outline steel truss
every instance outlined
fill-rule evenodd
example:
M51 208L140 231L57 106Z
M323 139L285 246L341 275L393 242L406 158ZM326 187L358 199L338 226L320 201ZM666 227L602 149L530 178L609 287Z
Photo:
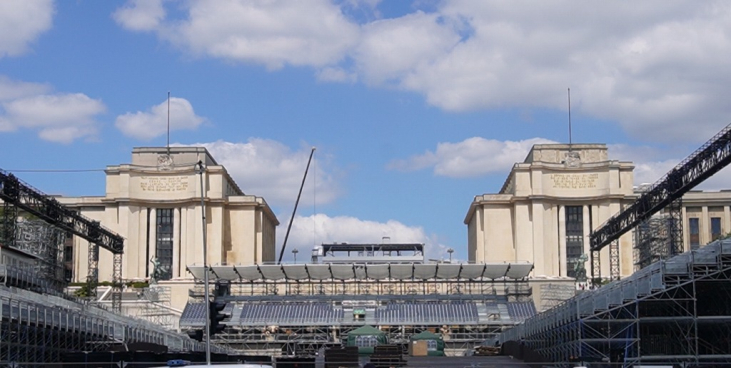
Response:
M62 361L63 354L73 352L90 352L107 350L113 345L143 342L166 345L173 351L204 351L203 345L185 336L165 329L152 323L115 314L93 306L79 304L57 297L43 295L19 289L10 290L0 286L0 366L10 366L14 363L22 364L23 367L45 367L47 363ZM215 351L222 352L226 350L214 346Z
M289 355L314 356L317 351L323 347L340 346L347 338L348 333L361 326L299 326L245 327L229 329L225 334L213 336L216 344L229 347L244 352L249 355L267 355L278 356ZM489 339L493 339L504 330L506 326L496 325L450 326L446 328L440 324L434 325L381 326L382 330L387 332L389 344L403 345L405 349L410 337L424 331L429 331L441 334L444 340L446 349L460 353L470 349Z
M284 279L275 281L231 282L231 295L225 299L233 301L251 296L270 297L283 296L310 297L331 296L329 297L348 296L360 297L369 296L411 296L440 295L447 298L475 295L486 296L506 296L509 301L522 302L532 301L532 290L526 280L492 280L488 281L463 279L451 280L367 280L288 280ZM189 294L194 298L202 298L204 293L204 286L199 279Z
M668 260L655 263L627 278L573 298L555 308L527 320L523 324L502 334L501 341L522 340L548 360L556 362L567 362L574 358L602 359L630 366L638 364L690 364L731 363L731 245L731 240L715 242L695 251L679 255Z
M633 252L635 261L634 266L635 271L643 268L655 262L670 258L683 252L682 213L682 200L678 199L670 204L662 213L654 215L652 218L644 221L635 228L634 233L634 247Z
M532 302L532 290L525 279L513 280L474 280L464 279L442 280L371 280L367 279L339 280L334 279L318 280L284 280L239 282L231 279L229 296L216 298L233 304L299 301L324 301L337 304L358 303L393 303L406 301L437 302L471 301L496 303L523 302ZM275 326L265 323L259 326L232 324L223 332L215 335L213 341L220 345L244 351L248 354L284 355L297 353L302 355L313 354L321 348L340 344L346 338L349 331L375 321L367 319L360 322L337 323L329 325L321 322L304 320L298 325L279 324ZM481 324L454 324L439 320L432 323L397 322L386 324L374 323L388 333L390 343L405 344L412 335L428 330L442 334L447 348L460 353L498 335L504 330L518 324L517 320L502 320L498 317L492 318L486 315L480 318ZM204 285L200 281L189 293L192 303L202 303ZM213 293L213 278L209 288Z
M591 250L599 250L624 234L663 209L674 201L680 199L688 191L726 166L731 162L731 124L723 129L654 184L633 203L623 211L611 218L590 235ZM682 253L682 241L679 247L677 243L673 244L674 250L681 250L673 254ZM681 240L681 237L674 240Z
M48 196L20 180L12 174L0 170L0 198L4 203L4 210L2 215L3 239L6 245L10 244L9 239L15 240L15 231L9 227L16 227L18 216L17 208L27 212L51 225L89 241L89 274L88 279L91 293L95 291L98 280L98 246L114 253L113 292L113 300L120 302L113 305L116 311L121 312L121 267L122 257L116 257L123 253L124 242L122 237L105 228L97 221L93 221L64 206L54 198Z

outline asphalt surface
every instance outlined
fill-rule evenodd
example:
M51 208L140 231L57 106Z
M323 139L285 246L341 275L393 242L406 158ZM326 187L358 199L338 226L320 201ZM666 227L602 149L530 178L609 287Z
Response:
M528 368L530 367L521 361L513 359L507 356L474 356L452 357L413 357L409 356L404 358L406 358L408 367L437 368L455 367L466 368Z

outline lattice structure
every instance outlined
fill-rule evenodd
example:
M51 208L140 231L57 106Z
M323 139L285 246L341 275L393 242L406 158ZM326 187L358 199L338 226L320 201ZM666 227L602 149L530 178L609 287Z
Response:
M501 341L523 341L549 361L568 362L571 357L581 357L587 360L606 360L629 366L640 364L690 364L696 366L707 364L727 365L731 363L731 331L728 327L731 322L731 239L715 242L697 250L655 263L624 279L595 290L583 293L559 306L529 319L523 324L502 334Z
M682 232L682 213L680 200L677 200L664 212L656 215L638 225L634 231L634 266L635 270L641 269L655 262L670 258L681 253L683 249Z
M170 308L170 287L155 285L151 285L143 290L141 294L143 300L143 304L139 311L138 317L167 329L175 329L175 315Z
M576 295L576 287L572 284L542 284L539 291L541 299L540 312L544 311L556 306L571 298Z
M9 248L14 249L32 257L35 259L36 265L33 270L40 277L48 280L50 288L40 289L36 291L58 294L61 293L66 284L64 277L63 257L66 232L39 220L29 219L24 219L16 223L15 240Z
M123 253L124 242L122 237L101 226L98 221L93 221L60 204L57 200L43 193L20 180L12 174L0 170L0 197L4 204L4 210L2 214L2 221L4 245L8 246L16 239L15 230L9 227L15 227L18 219L18 209L22 210L51 225L66 232L76 235L90 242L89 251L89 272L88 279L91 293L95 293L95 287L98 281L98 246L110 251L115 255ZM114 257L113 288L113 294L121 294L121 268L122 257ZM121 311L121 302L115 305L117 313ZM114 300L121 301L121 296L115 295Z
M669 211L672 218L682 218L672 212L680 211L680 206L672 204L694 187L725 167L731 162L731 125L728 125L698 149L651 186L633 203L621 212L609 219L599 228L591 234L590 239L591 250L598 251L649 218L669 206ZM682 252L682 243L673 243L675 254ZM682 239L682 232L680 238L674 238L674 241Z
M210 276L211 283L217 279L230 280L231 295L215 299L227 301L225 331L214 336L214 342L253 354L279 355L288 353L313 354L320 348L340 344L350 331L364 325L377 326L388 333L390 343L407 344L410 336L425 331L438 331L444 338L448 351L460 354L536 313L527 277L532 268L532 264L378 264L372 265L316 264L240 266L212 266ZM182 330L200 330L205 324L205 305L202 299L204 288L201 284L191 291L191 298L179 320ZM198 281L205 269L201 267L188 267Z
M22 367L45 367L49 363L62 361L62 354L70 352L95 351L103 351L115 344L126 344L134 342L144 342L165 345L172 351L203 351L203 345L183 335L169 331L149 322L115 314L91 305L80 304L57 297L42 295L20 289L10 290L0 287L0 366L11 366L15 363L23 363ZM213 345L214 351L225 350Z
M610 280L618 280L620 277L620 252L619 245L618 241L615 241L610 244L609 252L610 264Z

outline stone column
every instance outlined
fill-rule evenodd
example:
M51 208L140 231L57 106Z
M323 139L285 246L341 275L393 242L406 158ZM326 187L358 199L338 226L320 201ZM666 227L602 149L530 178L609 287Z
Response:
M566 244L566 229L565 206L559 204L558 215L558 222L559 244L559 264L560 276L567 276L567 271Z
M543 218L544 212L544 208L543 204L534 202L532 205L533 219L533 248L534 268L533 275L546 275L546 259L544 255L545 251L546 245L551 243L546 241L544 234L544 223Z
M700 245L704 246L711 241L710 231L711 233L710 224L710 220L708 212L708 207L703 205L702 210L701 217L699 221L699 225Z
M731 212L729 208L729 206L724 206L724 219L722 231L722 235L724 235L730 232L731 230Z
M181 217L180 208L173 208L173 257L172 276L173 278L180 277L185 271L181 269L181 261L180 263L181 249L180 235L181 229Z
M584 264L584 268L586 272L587 277L589 277L591 268L590 255L591 255L590 246L590 239L591 229L590 216L591 206L587 205L582 205L583 241L583 254L587 255L587 260Z
M149 211L148 223L149 229L149 235L148 239L149 249L149 257L144 261L148 276L151 277L154 269L152 265L151 260L156 257L157 237L156 231L157 229L157 217L155 208L151 208Z

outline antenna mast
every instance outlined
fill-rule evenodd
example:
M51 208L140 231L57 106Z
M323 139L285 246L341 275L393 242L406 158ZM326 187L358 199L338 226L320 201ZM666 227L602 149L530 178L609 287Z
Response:
M170 91L168 91L167 108L167 151L168 157L170 154Z
M572 150L572 135L571 116L571 112L570 93L570 88L568 88L568 116L569 136L569 152L573 151Z

